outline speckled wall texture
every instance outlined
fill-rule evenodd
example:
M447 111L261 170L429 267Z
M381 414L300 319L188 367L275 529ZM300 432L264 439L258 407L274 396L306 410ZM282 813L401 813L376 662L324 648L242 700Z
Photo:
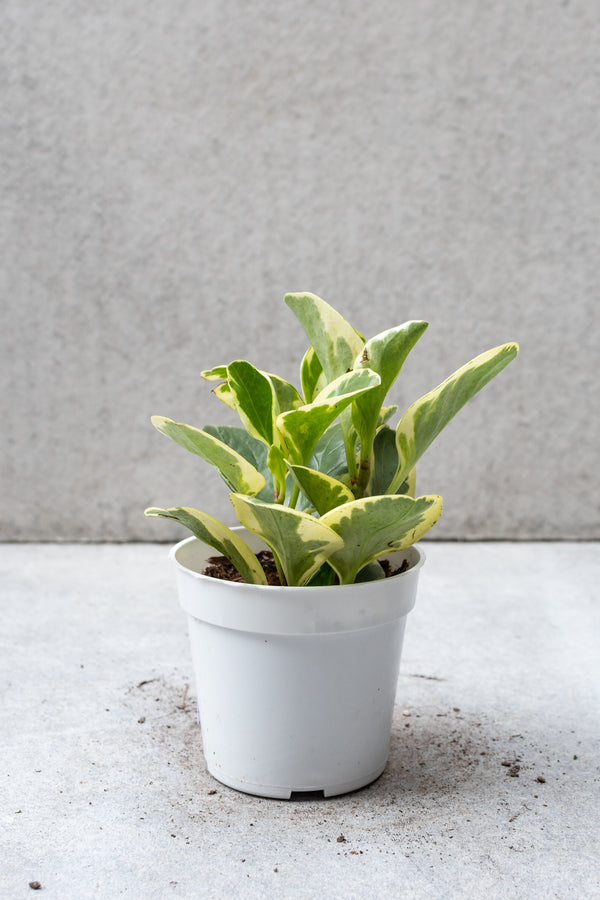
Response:
M205 367L242 357L296 381L305 340L281 299L285 291L313 290L338 307L355 326L369 335L410 318L428 319L430 328L409 359L395 399L406 405L474 355L506 340L519 340L522 355L457 417L419 465L419 490L443 494L446 512L435 531L437 538L598 538L598 295L600 150L597 10L586 0L495 3L463 0L399 3L329 2L86 0L7 0L2 9L2 245L1 412L3 427L1 537L6 540L170 540L182 532L141 514L145 505L194 505L234 523L221 480L208 466L158 435L148 421L153 412L195 424L232 421L197 373Z

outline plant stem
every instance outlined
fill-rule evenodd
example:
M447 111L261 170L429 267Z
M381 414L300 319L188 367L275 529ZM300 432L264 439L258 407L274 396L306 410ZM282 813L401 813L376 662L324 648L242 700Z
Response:
M352 482L356 476L357 471L356 458L356 450L357 434L353 427L350 409L346 409L341 414L339 419L342 432L347 465L350 478Z
M369 458L360 460L358 475L356 482L356 486L355 495L356 499L361 499L365 495L370 481L372 468L372 459L371 456Z
M368 488L374 463L373 445L374 441L372 437L370 440L362 438L360 448L358 472L352 483L356 485L354 492L357 499L361 499L365 494Z
M299 487L297 483L295 483L290 496L290 500L288 506L293 509L295 508L299 495L299 491L300 493Z
M286 487L285 482L281 483L274 479L274 502L280 504L284 504L285 500Z

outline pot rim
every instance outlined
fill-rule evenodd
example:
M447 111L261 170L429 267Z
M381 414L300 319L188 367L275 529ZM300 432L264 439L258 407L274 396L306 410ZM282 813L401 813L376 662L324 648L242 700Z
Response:
M178 559L177 555L182 548L194 542L204 546L211 552L215 550L192 534L171 547L168 558L175 564L176 568L187 575L214 585L220 583L236 590L248 590L267 591L272 594L276 592L284 592L289 595L293 591L301 591L305 596L307 589L334 591L342 588L346 590L363 589L367 586L372 590L396 580L416 574L425 563L426 555L420 544L413 544L403 550L390 552L389 557L408 553L412 551L416 553L418 558L403 572L386 578L370 581L342 585L338 584L330 585L272 585L254 584L246 582L235 582L213 578L188 567ZM242 526L234 526L231 530L246 533L260 543L262 547L266 547L265 543Z

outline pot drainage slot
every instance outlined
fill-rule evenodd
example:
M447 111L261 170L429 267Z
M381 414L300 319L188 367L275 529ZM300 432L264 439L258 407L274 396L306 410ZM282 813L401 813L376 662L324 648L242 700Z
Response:
M324 790L320 790L298 791L292 791L289 799L292 801L297 800L295 801L312 800L320 800L325 798Z

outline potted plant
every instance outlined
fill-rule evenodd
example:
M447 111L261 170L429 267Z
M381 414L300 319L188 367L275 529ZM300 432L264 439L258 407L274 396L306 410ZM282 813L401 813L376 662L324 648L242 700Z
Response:
M312 293L286 294L285 301L305 330L310 344L300 367L301 389L243 359L203 371L201 377L216 383L213 394L239 416L242 426L191 426L155 415L151 422L162 433L215 467L227 485L240 527L231 529L205 512L190 507L148 508L145 514L178 520L193 533L170 551L176 566L180 601L188 615L205 755L209 772L228 786L267 797L290 797L293 792L320 791L325 797L359 788L379 776L386 764L401 647L407 613L413 608L423 551L414 544L438 521L443 503L438 495L415 496L415 466L424 452L458 411L517 355L519 345L509 342L479 355L407 408L394 429L388 424L398 407L384 404L407 356L428 326L424 321L409 321L366 340L334 308Z

